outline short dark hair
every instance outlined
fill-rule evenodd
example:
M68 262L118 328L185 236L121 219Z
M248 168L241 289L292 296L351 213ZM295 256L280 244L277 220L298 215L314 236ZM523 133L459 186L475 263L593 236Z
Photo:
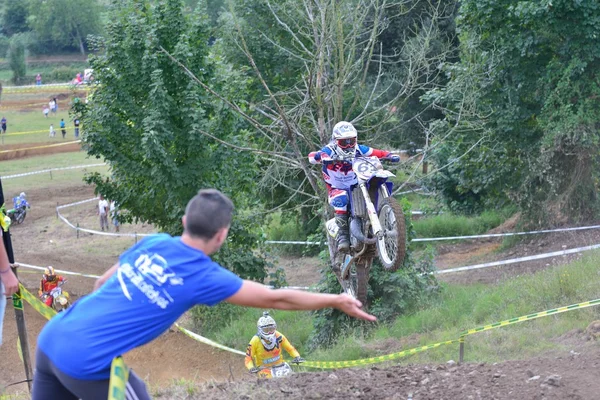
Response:
M201 189L188 203L185 210L186 220L185 232L193 237L198 237L204 239L212 239L220 229L230 226L234 206L232 202L226 195L215 189Z

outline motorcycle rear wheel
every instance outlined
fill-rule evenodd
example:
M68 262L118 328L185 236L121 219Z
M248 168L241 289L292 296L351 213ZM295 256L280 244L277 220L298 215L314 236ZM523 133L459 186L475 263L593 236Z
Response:
M383 236L377 240L377 253L379 259L386 270L392 272L397 270L403 263L406 253L406 231L404 214L401 206L394 198L388 197L382 201L379 209L378 216L383 232Z

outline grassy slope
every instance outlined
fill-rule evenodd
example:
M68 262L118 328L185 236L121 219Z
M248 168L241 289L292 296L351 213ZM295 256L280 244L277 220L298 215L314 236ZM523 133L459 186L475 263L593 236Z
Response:
M358 330L341 339L337 345L329 349L318 350L311 354L304 354L309 360L349 360L390 353L414 347L458 338L460 331L536 312L590 300L600 297L597 289L600 284L600 267L597 262L600 252L587 253L581 260L568 265L557 267L528 276L512 278L497 286L474 285L470 286L445 285L441 295L427 307L411 315L401 317L391 323L381 324L367 334ZM521 323L469 336L466 341L465 360L493 362L508 359L524 358L560 347L556 340L560 336L574 329L584 329L591 321L600 318L600 309L592 307ZM255 333L255 322L261 313L256 310L247 310L240 316L226 324L220 331L212 334L211 338L235 348L243 350L250 337ZM303 351L312 329L311 313L273 311L272 315L276 318L279 328L299 350ZM441 362L458 357L458 345L442 347L402 359L406 362Z

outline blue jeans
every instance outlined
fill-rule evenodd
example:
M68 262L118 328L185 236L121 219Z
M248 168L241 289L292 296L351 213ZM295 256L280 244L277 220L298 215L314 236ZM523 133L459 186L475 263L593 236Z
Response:
M3 321L6 305L6 296L4 293L5 291L3 283L0 280L0 346L2 343L2 337Z

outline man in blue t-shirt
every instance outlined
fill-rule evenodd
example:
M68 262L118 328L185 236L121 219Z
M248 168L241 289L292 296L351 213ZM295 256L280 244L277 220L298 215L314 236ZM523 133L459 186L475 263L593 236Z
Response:
M94 293L82 298L65 312L59 314L47 323L39 334L32 400L107 399L110 369L113 358L151 341L168 329L185 311L198 304L213 306L222 301L251 307L296 310L312 310L329 307L337 308L354 317L374 321L374 317L361 310L359 301L347 295L318 294L291 290L273 290L255 282L243 280L211 260L209 256L219 250L228 234L233 208L232 201L215 189L202 190L188 203L182 221L184 230L181 237L172 237L166 234L153 235L139 242L121 255L118 262L97 280ZM149 399L144 382L131 371L127 385L127 398Z

